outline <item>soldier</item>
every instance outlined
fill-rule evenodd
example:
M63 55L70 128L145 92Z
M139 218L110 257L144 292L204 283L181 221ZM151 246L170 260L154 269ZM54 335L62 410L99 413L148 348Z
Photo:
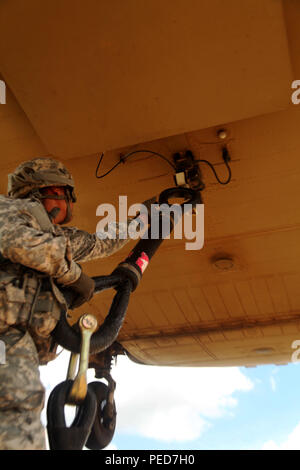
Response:
M91 234L73 227L61 227L71 219L73 205L76 201L73 178L63 164L51 158L36 158L19 166L8 178L8 196L0 196L0 340L4 341L6 348L6 362L0 366L0 450L31 449L45 449L45 433L39 417L44 404L44 388L40 381L38 366L56 358L55 349L50 334L56 325L65 302L59 287L69 286L77 294L71 308L78 307L92 297L94 290L94 281L82 271L78 263L110 255L121 249L129 240L119 238L116 230L116 238L100 240L95 234Z

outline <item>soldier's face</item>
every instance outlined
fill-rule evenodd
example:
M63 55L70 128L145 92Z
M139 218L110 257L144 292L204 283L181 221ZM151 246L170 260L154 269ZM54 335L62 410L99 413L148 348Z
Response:
M67 199L64 187L60 187L50 186L52 187L42 188L41 191L44 195L49 195L49 197L41 200L48 214L56 214L50 218L54 224L60 224L64 223L67 217L68 211L68 204L72 215L73 207L73 202ZM62 199L52 199L51 196L56 196L65 197Z

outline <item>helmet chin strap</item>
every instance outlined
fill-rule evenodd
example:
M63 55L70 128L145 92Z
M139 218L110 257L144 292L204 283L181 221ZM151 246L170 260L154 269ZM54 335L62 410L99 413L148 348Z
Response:
M66 202L67 202L67 207L66 216L62 223L63 224L70 222L70 221L72 218L72 213L70 205L70 202L69 197Z
M49 212L47 212L49 217L51 220L52 223L55 218L56 218L60 211L60 208L56 207L54 208Z
M66 200L67 206L66 215L63 221L62 221L58 224L63 224L67 223L71 220L72 216L72 213L69 200ZM60 212L62 210L58 207L54 207L50 212L47 212L49 217L50 218L52 223Z
M71 220L72 216L72 210L71 212L70 202L71 198L68 190L67 189L65 195L51 195L53 194L40 195L39 199L43 200L44 199L65 200L67 206L66 215L63 221L62 221L58 224L63 224L67 223ZM54 207L50 212L47 212L49 217L50 218L52 223L60 212L62 210L58 207Z

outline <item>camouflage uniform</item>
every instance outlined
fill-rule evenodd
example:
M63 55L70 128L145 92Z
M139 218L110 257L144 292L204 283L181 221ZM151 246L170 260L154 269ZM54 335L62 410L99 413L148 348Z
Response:
M0 449L44 449L44 431L40 421L40 414L44 404L44 388L40 382L38 365L55 358L55 349L50 334L55 327L65 303L59 287L75 282L81 274L81 268L77 263L111 255L127 243L129 239L118 239L119 233L117 227L115 239L100 240L96 234L91 234L73 227L64 227L52 224L40 200L30 193L30 197L23 198L21 181L19 194L20 198L0 196L0 251L3 258L0 264L0 339L6 344L6 363L0 366ZM38 159L42 166L53 161L49 159ZM57 170L58 161L53 164Z

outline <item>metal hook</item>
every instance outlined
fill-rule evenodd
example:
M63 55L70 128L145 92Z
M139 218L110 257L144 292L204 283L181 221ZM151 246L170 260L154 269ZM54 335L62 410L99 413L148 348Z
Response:
M71 356L67 375L67 379L75 380L74 381L68 397L68 403L77 405L83 402L87 393L87 380L86 375L89 361L90 341L92 335L95 331L98 325L97 318L90 314L85 314L80 318L79 323L81 334L80 356L78 372L75 378L74 378L79 356L80 355L72 353Z

